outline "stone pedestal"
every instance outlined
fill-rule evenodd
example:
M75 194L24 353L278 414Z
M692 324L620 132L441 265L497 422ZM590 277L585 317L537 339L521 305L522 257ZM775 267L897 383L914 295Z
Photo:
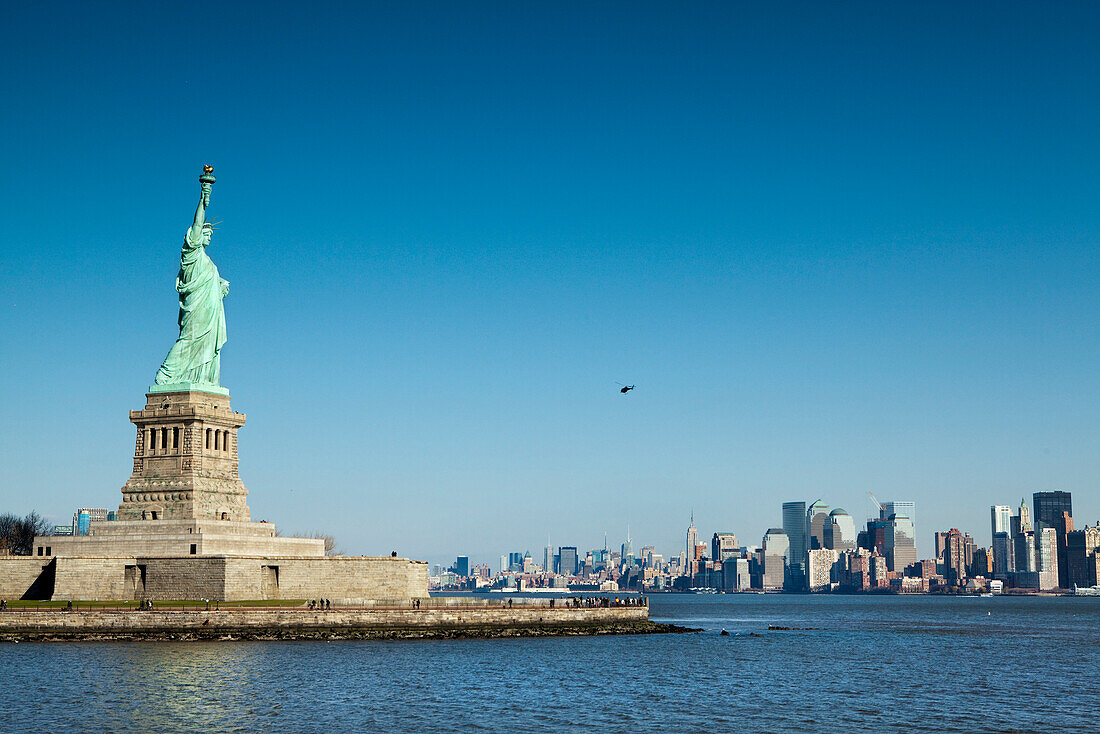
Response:
M132 475L122 489L123 500L118 513L118 520L222 520L245 522L250 520L246 489L238 474L237 431L245 422L245 414L232 412L229 395L190 389L183 392L149 392L145 409L130 412L130 419L137 429Z
M239 476L237 435L247 416L232 411L228 391L223 388L170 391L155 385L147 394L146 408L128 413L137 430L132 475L123 487L117 520L92 522L87 536L54 536L36 539L36 551L45 555L98 557L121 556L177 557L222 555L231 556L264 555L307 558L324 556L324 540L278 537L273 523L251 522L246 489Z

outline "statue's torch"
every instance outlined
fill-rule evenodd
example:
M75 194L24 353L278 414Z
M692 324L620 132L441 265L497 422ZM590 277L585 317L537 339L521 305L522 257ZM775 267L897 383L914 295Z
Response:
M215 182L215 178L213 174L213 166L204 164L203 169L203 173L199 178L204 206L208 206L210 195L212 191L212 186Z

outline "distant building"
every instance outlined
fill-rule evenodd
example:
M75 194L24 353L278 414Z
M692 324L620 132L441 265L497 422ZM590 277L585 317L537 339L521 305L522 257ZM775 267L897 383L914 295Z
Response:
M907 516L894 514L889 517L885 535L885 555L889 571L903 572L907 566L917 562L918 558L915 543L915 535L913 523Z
M996 532L993 538L992 550L994 567L993 577L1002 581L1008 580L1009 576L1015 569L1015 562L1014 547L1011 534L1007 532Z
M807 552L807 584L809 591L814 592L829 590L836 576L835 568L841 552L831 549L812 549Z
M853 518L844 510L839 507L830 512L829 521L826 525L825 540L825 547L841 551L854 550L857 546L857 537Z
M458 556L452 569L455 574L460 577L468 577L470 574L469 556Z
M717 562L723 562L728 558L738 556L739 550L735 535L731 532L715 532L711 541L711 558Z
M993 559L992 550L983 547L974 549L972 562L968 570L968 577L973 578L979 576L989 579L993 577Z
M911 501L888 501L881 504L880 519L887 520L893 515L903 515L909 518L915 526L916 515L915 508L915 502Z
M559 571L562 575L571 576L576 575L578 571L578 556L576 547L559 547Z
M1033 494L1036 529L1037 533L1046 527L1055 528L1056 534L1058 587L1069 588L1070 583L1066 558L1066 545L1068 533L1073 531L1071 493L1062 491L1040 491Z
M1012 511L1009 505L995 505L990 508L991 518L991 551L993 559L993 577L1002 580L1006 580L1015 567L1014 554L1014 548L1011 541L1012 523Z
M991 519L991 537L1002 532L1007 533L1011 531L1011 525L1012 511L1010 506L1006 505L994 505L990 507Z
M783 529L771 528L763 537L761 557L763 567L761 589L781 589L785 586L786 576L785 571L788 564L788 555L790 547L788 536Z
M693 570L688 570L696 558L696 548L698 544L698 532L694 524L692 511L689 526L686 535L686 559L689 565L684 571L685 575L690 575Z
M1043 528L1036 533L1036 548L1035 552L1038 577L1038 589L1043 590L1051 590L1058 587L1058 534L1056 528L1048 526Z
M1093 527L1087 527L1067 533L1067 567L1069 576L1068 583L1065 588L1093 586L1100 582L1097 577L1097 562L1100 557L1100 525Z
M1062 520L1063 513L1067 513L1072 517L1072 502L1071 493L1062 491L1041 491L1033 493L1033 501L1035 514L1034 518L1035 528L1040 529L1046 527L1057 528Z
M943 555L944 575L949 585L960 586L965 583L967 566L966 551L966 536L959 530L953 528L943 535L944 550Z
M1012 553L1015 560L1015 572L1019 574L1032 574L1038 572L1038 564L1035 559L1035 534L1031 519L1031 512L1022 498L1020 504L1020 514L1012 517ZM1019 576L1017 586L1038 588L1038 577ZM1019 581L1025 579L1024 583Z
M806 517L807 550L825 548L825 536L830 523L829 506L823 500L819 499L809 506Z
M628 531L626 541L621 546L620 558L623 563L629 566L634 565L634 554L632 546L632 541L629 535L629 531Z
M862 538L862 542L857 545L872 552L881 555L885 553L885 547L886 529L890 521L883 519L869 519L867 522L866 531L860 534Z
M80 508L74 513L72 526L73 530L72 534L78 536L86 536L89 532L91 522L104 522L114 518L109 516L116 515L114 511L98 508Z
M787 502L782 504L783 531L788 541L787 561L789 568L787 576L787 583L790 588L801 590L805 584L805 574L806 552L808 548L806 520L807 509L805 502Z

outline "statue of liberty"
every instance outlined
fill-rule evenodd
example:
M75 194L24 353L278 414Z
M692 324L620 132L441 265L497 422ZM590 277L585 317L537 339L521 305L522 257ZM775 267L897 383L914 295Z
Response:
M179 335L156 374L155 383L159 386L190 384L212 386L220 386L220 351L226 340L226 326L222 299L228 294L228 282L220 278L218 270L205 251L210 242L213 228L205 219L205 211L209 204L214 179L212 166L205 165L200 180L201 194L192 225L186 233L181 252L180 267L176 282L180 306L178 321Z

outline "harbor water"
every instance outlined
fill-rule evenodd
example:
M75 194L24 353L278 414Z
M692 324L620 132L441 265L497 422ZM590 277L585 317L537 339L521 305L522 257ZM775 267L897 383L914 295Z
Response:
M231 731L332 732L336 731L865 732L1046 732L1059 729L1093 730L1100 701L1100 598L742 595L653 595L651 618L701 629L698 633L601 637L382 642L70 642L1 644L0 716L12 731Z

